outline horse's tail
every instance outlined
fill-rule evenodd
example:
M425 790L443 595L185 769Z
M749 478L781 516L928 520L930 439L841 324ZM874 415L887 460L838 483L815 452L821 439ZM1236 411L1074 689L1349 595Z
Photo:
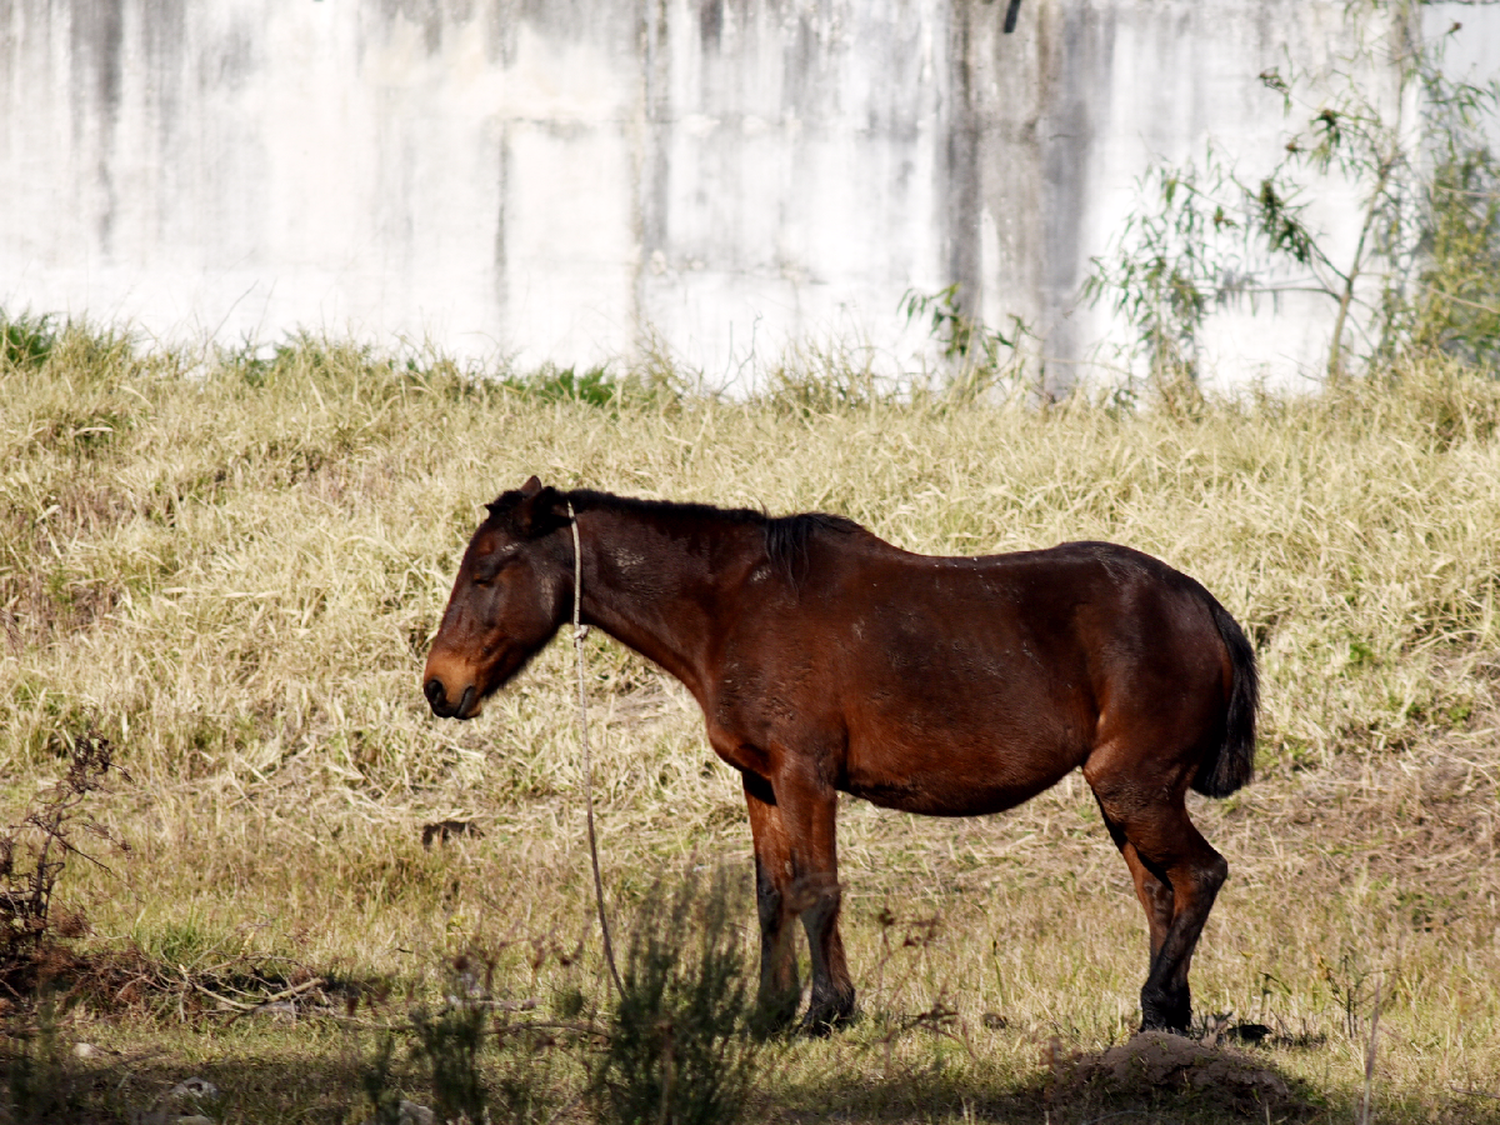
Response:
M1209 596L1210 607L1215 625L1228 650L1232 668L1230 692L1226 711L1223 742L1201 762L1192 784L1194 790L1206 796L1220 798L1229 796L1252 779L1259 687L1254 650L1238 623L1217 601Z

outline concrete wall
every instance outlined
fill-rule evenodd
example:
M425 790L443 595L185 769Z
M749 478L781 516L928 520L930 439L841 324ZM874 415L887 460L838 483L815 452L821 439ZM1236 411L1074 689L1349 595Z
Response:
M1078 307L1078 284L1130 207L1133 182L1150 156L1189 157L1211 136L1251 164L1273 160L1283 124L1279 103L1255 77L1290 56L1316 67L1349 45L1344 0L1022 0L1014 34L1003 32L1003 0L0 0L0 308L124 320L167 339L270 340L299 327L388 344L400 337L468 356L585 364L662 349L721 383L745 377L795 344L865 347L886 370L919 363L925 340L898 316L901 294L961 282L969 302L995 324L1019 314L1039 332L1055 373L1123 342L1102 312ZM1285 373L1314 360L1327 326L1294 308L1274 332L1225 328L1222 377ZM1325 210L1335 226L1349 201L1330 196ZM1450 4L1469 22L1497 10Z

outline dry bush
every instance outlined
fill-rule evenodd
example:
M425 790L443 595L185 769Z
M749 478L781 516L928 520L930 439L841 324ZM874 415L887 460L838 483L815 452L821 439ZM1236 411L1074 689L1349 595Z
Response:
M82 912L58 907L53 900L58 881L70 859L103 866L73 841L77 832L89 833L117 848L125 843L101 824L86 806L93 794L102 789L112 765L112 750L107 740L88 734L69 739L67 774L41 792L19 822L0 832L0 988L15 1000L28 999L39 982L71 960L58 946L59 940L81 937L88 928Z

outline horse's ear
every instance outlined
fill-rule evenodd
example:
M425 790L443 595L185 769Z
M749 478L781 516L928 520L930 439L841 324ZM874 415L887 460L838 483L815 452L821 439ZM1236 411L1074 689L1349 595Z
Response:
M542 491L543 487L537 476L532 475L520 489L523 499L531 499L537 495Z
M523 499L515 514L516 525L521 534L530 538L540 537L558 528L568 526L567 499L552 486L538 486L538 490L528 495L523 488ZM528 486L537 480L533 477Z

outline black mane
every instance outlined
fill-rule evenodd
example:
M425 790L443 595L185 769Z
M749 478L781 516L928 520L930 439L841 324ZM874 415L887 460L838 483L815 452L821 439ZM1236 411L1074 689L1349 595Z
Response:
M797 586L806 574L808 562L808 545L818 531L829 531L845 534L861 530L860 525L844 517L820 512L810 512L775 518L767 518L764 527L765 544L770 565L785 577L792 586Z
M822 512L811 512L771 518L765 511L745 508L724 508L702 503L641 499L587 489L580 489L561 494L578 511L599 509L680 520L695 520L761 527L769 564L795 586L806 574L809 543L818 531L830 531L845 534L860 530L860 525L844 517Z

